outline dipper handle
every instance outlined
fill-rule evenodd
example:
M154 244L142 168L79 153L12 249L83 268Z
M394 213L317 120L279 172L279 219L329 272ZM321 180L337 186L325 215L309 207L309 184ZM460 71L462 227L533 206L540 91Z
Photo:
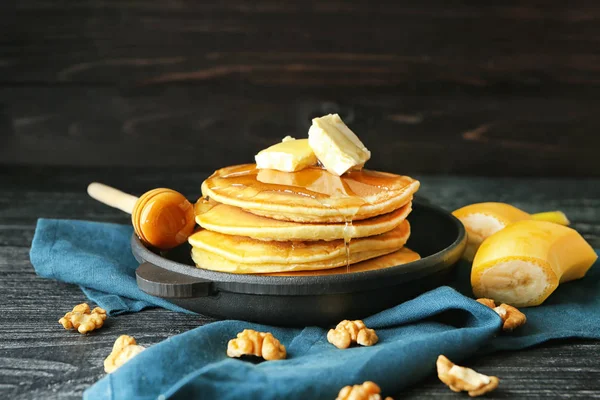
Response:
M107 205L121 210L130 214L132 213L138 198L109 186L97 182L93 182L88 185L87 191L90 197Z

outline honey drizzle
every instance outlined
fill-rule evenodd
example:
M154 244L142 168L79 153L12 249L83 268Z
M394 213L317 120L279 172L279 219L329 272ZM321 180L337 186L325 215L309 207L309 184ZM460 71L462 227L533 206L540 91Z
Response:
M350 232L352 228L352 218L346 218L345 222L345 226L343 232L343 236L345 248L346 258L346 272L349 272L350 264L350 242L352 237Z
M222 191L226 193L230 187L237 187L236 194L239 199L252 198L263 192L281 192L313 199L326 203L329 198L344 199L344 206L359 207L367 202L365 198L382 191L399 190L407 184L404 180L395 175L365 170L349 172L340 177L336 176L321 168L315 167L309 167L296 172L284 172L273 170L257 169L254 164L247 164L231 168L226 171L218 171L207 180L208 187L213 191L218 192Z

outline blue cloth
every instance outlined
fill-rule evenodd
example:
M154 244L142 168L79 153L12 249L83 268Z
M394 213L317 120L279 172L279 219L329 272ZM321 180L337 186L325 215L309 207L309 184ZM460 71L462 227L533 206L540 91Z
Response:
M190 312L165 300L147 294L138 289L135 276L135 271L139 264L131 254L130 241L133 231L131 226L115 224L70 220L39 219L37 225L30 254L30 258L37 274L42 277L79 285L87 297L99 306L105 309L109 315L116 315L126 312L136 312L148 307L157 306L180 312Z
M367 325L376 329L380 339L378 345L340 350L327 343L326 330L315 327L300 329L274 327L238 321L221 321L209 324L170 338L146 350L113 373L103 378L85 392L85 399L187 399L191 398L248 399L334 399L340 387L369 380L377 382L387 396L394 394L434 372L436 357L443 353L456 362L473 355L501 350L520 349L553 339L578 337L600 339L600 266L597 262L583 279L564 284L541 306L523 310L527 316L527 324L508 335L499 331L501 321L496 312L472 300L468 280L468 264L459 264L456 282L451 283L456 289L444 286L364 320ZM102 305L110 305L112 312L135 311L150 305L162 306L174 310L176 306L144 294L137 289L133 273L137 264L131 255L129 247L130 228L118 225L73 221L39 220L31 252L32 263L39 275L85 286L93 286L94 291L84 290ZM228 358L225 353L228 340L245 328L272 332L288 348L287 360L260 363Z

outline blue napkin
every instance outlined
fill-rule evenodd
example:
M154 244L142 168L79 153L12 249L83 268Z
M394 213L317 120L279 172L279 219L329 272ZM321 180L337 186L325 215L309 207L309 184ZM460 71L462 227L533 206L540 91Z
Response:
M37 274L42 277L79 285L87 297L99 306L106 310L109 315L116 315L126 312L136 312L148 307L157 306L180 312L190 312L167 301L147 294L138 289L135 276L135 271L139 264L132 255L130 245L133 227L126 225L70 220L39 219L37 225L30 254L30 258Z
M541 306L523 310L528 318L527 324L508 335L499 331L501 321L495 312L471 299L468 284L468 264L459 265L457 279L453 284L458 290L445 286L426 293L414 299L365 319L367 325L376 329L380 339L378 345L340 350L327 343L326 330L315 327L300 329L274 327L238 321L221 321L212 323L173 337L151 347L111 374L103 378L85 392L85 399L185 399L197 397L227 399L333 399L341 387L369 380L377 382L386 395L394 394L434 372L436 357L443 353L456 363L471 355L503 350L525 348L551 339L576 337L600 339L600 268L597 262L583 279L564 284ZM129 250L130 228L118 225L75 221L39 220L31 251L31 260L39 275L94 288L86 292L93 300L113 313L138 310L153 305L180 311L175 305L142 293L135 285L134 271L137 265ZM272 332L288 348L287 360L260 363L228 358L225 353L228 341L244 328Z

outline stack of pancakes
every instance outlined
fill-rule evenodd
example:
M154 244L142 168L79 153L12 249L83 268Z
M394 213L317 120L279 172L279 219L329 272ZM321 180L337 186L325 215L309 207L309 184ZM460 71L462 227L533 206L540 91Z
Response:
M194 262L201 268L231 273L292 275L342 273L384 268L416 260L419 255L403 247L410 235L410 226L406 218L410 212L412 197L419 187L419 182L409 177L366 170L351 171L341 176L336 176L319 167L311 167L295 172L284 172L266 169L257 169L253 163L219 169L202 184L202 196L195 205L196 221L200 227L189 239Z

